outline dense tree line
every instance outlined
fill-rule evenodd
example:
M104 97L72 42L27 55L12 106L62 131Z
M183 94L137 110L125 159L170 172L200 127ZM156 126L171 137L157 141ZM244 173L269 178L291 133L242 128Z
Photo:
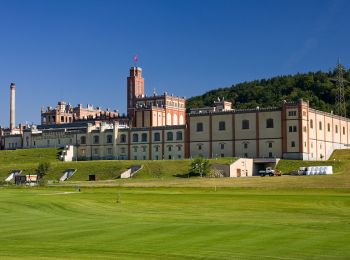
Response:
M320 71L301 74L274 77L269 79L264 79L240 83L227 87L209 91L202 95L193 97L187 100L187 108L212 106L214 101L222 98L233 103L233 108L254 108L258 106L263 107L280 107L283 100L292 101L296 101L302 98L310 102L311 107L328 112L335 111L335 102L337 90L335 81L336 77L336 71L325 72ZM345 90L345 97L347 108L347 115L350 115L350 70L344 70Z

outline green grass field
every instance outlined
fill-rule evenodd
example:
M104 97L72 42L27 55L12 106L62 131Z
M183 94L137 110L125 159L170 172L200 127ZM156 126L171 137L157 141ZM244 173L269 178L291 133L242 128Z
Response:
M286 172L295 170L302 166L332 164L336 174L329 176L298 176L235 178L186 178L174 176L188 170L191 160L175 161L101 161L64 163L57 160L57 149L39 150L0 151L0 176L6 176L9 169L24 169L28 172L35 170L39 161L50 161L52 166L46 180L58 179L66 168L78 168L77 172L70 181L45 187L30 187L0 186L0 259L207 259L350 259L350 155L343 151L337 151L329 162L309 162L282 160L278 168ZM132 179L116 179L122 171L134 164L143 164L144 168ZM100 181L86 182L88 173L96 173ZM229 158L214 162L227 163L235 159ZM82 191L77 191L78 185Z
M0 259L40 258L67 259L192 259L350 259L350 194L348 190L334 189L318 189L300 190L219 188L216 190L212 188L115 188L83 188L79 194L72 188L2 188L0 192L0 246Z

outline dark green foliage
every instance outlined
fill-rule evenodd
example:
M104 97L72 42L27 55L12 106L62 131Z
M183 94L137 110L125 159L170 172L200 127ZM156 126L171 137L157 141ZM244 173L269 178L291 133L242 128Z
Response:
M201 107L213 105L213 101L219 97L232 102L234 108L240 109L245 108L255 108L256 106L265 107L280 107L283 100L292 101L297 101L301 98L310 102L310 106L317 109L329 112L335 109L336 86L335 85L335 71L325 72L309 72L309 73L275 77L268 79L264 79L247 82L239 83L226 88L221 88L204 93L202 96L196 96L187 100L187 108ZM349 83L345 83L345 99L347 102L347 114L350 114L350 90ZM350 70L345 70L344 76L345 82L350 82Z
M49 170L51 166L50 162L41 162L40 164L39 162L38 168L36 170L37 176L38 174L39 178L41 178L46 175Z
M198 156L200 157L197 157L192 161L190 171L191 175L199 176L201 177L205 176L209 173L210 169L210 165L209 160L202 157L202 156Z

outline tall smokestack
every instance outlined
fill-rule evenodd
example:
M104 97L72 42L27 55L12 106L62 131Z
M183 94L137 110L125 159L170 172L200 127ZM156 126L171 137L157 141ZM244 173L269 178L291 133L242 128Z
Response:
M12 82L10 86L10 130L12 131L15 127L15 84Z

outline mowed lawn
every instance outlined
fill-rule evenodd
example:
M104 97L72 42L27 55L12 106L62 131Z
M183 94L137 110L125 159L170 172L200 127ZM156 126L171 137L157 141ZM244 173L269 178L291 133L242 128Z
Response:
M102 188L83 188L78 193L74 187L26 188L11 188L1 187L0 192L0 259L16 258L97 259L257 259L350 259L350 191L346 189L295 189L217 188L210 187L204 188L128 188L124 187Z

